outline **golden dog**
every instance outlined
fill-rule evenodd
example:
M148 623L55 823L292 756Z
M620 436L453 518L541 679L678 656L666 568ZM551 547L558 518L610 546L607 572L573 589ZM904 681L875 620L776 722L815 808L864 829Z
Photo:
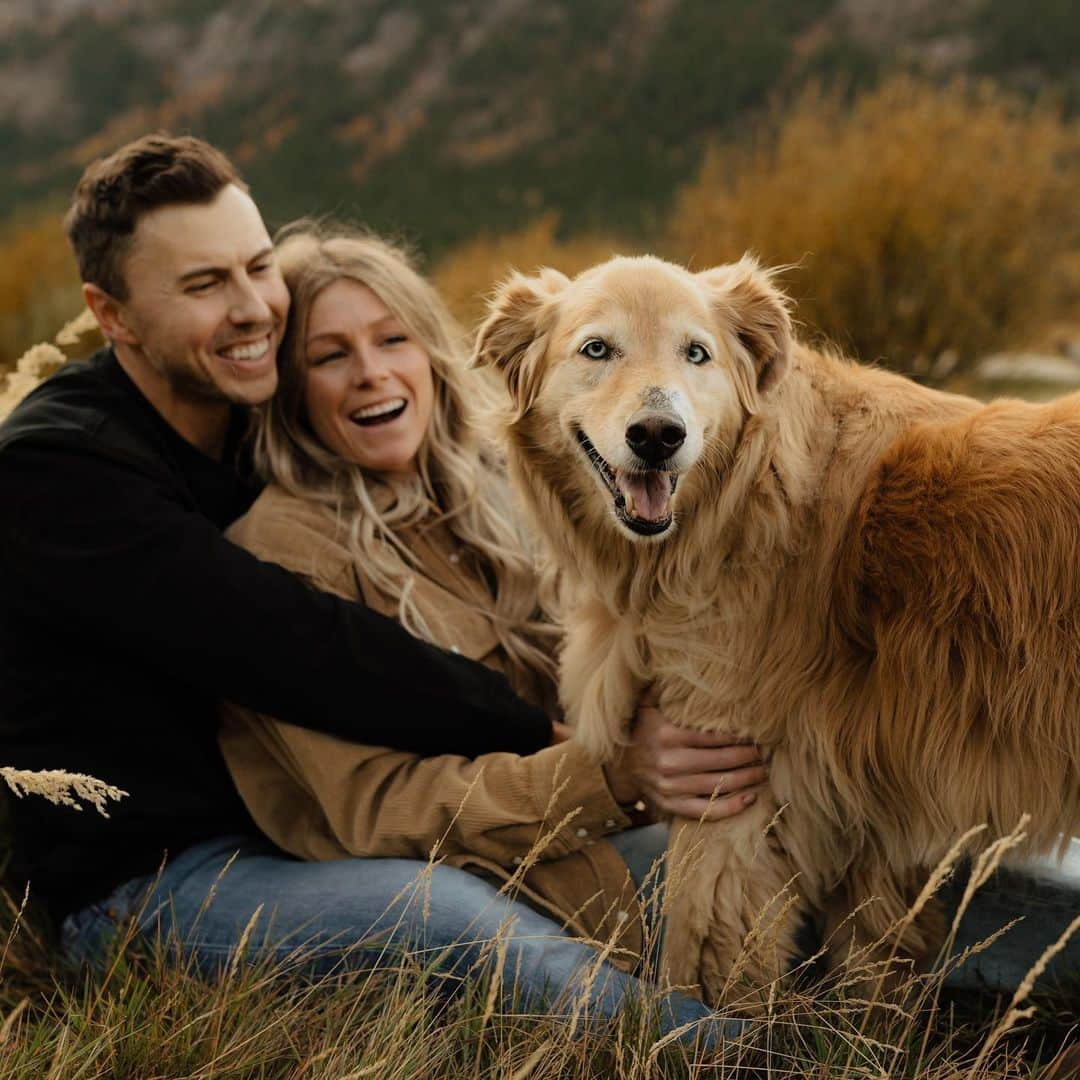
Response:
M478 338L475 361L501 370L513 403L507 426L509 469L526 506L573 588L560 681L565 708L580 737L602 759L616 752L643 687L655 682L665 714L683 724L749 736L771 757L771 795L729 822L672 828L672 867L697 845L696 867L669 902L666 951L672 981L699 986L708 1001L732 996L737 971L760 987L797 959L791 919L777 920L770 949L765 931L795 879L802 908L851 912L856 942L872 942L900 928L899 948L916 957L933 945L928 925L902 920L924 875L965 831L987 822L984 844L1031 814L1026 851L1046 851L1080 826L1080 397L1040 406L1005 400L988 406L804 347L794 340L787 299L752 259L696 273L646 257L613 260L569 280L555 271L513 277L499 288Z

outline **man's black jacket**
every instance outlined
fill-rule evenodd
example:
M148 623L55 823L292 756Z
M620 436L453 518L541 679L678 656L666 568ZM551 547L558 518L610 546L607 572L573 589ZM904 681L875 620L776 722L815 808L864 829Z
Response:
M124 880L155 871L164 856L208 837L253 829L216 748L217 701L226 697L282 719L360 741L424 753L533 752L550 741L550 723L542 713L516 698L503 678L476 664L419 642L388 618L310 588L279 567L259 561L222 538L222 530L248 508L257 490L234 466L209 459L178 435L139 392L108 349L84 363L69 365L26 399L0 428L0 765L88 773L129 792L105 820L91 809L76 813L33 796L11 801L15 850L9 876L60 915L100 897Z

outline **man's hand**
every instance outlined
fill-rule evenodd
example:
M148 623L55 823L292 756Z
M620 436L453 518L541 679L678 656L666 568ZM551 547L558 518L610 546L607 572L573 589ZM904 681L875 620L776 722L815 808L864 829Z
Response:
M631 741L618 760L605 768L614 798L623 805L642 798L656 813L700 820L714 821L733 816L755 801L757 789L767 781L768 773L756 746L721 732L705 733L677 726L668 721L656 706L655 698L647 692L638 708Z
M552 721L552 736L551 745L556 745L568 741L573 735L573 729L568 725L559 721Z

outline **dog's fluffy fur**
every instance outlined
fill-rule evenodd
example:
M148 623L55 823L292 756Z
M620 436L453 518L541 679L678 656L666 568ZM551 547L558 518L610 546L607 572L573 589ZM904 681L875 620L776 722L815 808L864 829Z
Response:
M788 301L752 258L696 274L649 257L613 260L570 280L551 270L502 284L477 339L476 361L501 370L514 405L506 426L509 468L527 509L572 587L561 679L564 705L580 736L601 759L615 752L643 687L657 683L664 713L683 724L750 737L771 756L771 794L734 819L710 825L675 824L670 874L695 846L701 856L673 899L666 932L669 975L715 1001L730 994L735 967L761 985L796 958L790 917L770 953L761 919L795 877L802 903L819 911L859 911L848 923L859 942L875 941L901 918L925 874L964 831L985 822L984 843L1030 816L1028 851L1045 851L1080 825L1080 562L1080 397L1039 406L1006 400L986 406L800 345L794 340ZM650 474L627 441L628 424L654 414L681 419L686 440ZM916 956L932 946L929 928L917 921L904 932L901 949ZM644 499L644 521L627 509Z

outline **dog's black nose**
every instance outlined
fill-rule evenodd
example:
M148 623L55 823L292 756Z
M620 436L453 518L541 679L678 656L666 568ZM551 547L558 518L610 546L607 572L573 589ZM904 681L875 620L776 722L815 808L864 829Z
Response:
M657 466L672 456L684 443L686 436L686 430L681 420L673 414L664 412L639 415L626 428L626 442L633 452L649 465Z

